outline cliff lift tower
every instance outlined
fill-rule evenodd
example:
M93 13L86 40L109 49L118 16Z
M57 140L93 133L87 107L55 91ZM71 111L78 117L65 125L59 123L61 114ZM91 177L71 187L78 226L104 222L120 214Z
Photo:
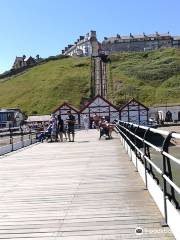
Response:
M99 52L98 55L91 56L91 97L93 97L97 95L99 95L105 98L107 98L107 65L109 61L109 59L108 55L103 52Z

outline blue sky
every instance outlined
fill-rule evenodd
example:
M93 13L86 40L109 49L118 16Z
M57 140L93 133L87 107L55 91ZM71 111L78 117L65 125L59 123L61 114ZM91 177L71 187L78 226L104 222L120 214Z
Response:
M169 32L173 35L180 35L180 28L179 30L180 19L179 15L180 11L180 0L119 0L93 0L89 1L75 0L0 0L0 72L10 69L16 56L29 55L35 56L38 54L42 57L46 57L59 54L66 45L74 42L80 35L84 35L91 30L97 30L98 39L102 40L104 36L112 36L118 33L121 35L128 35L129 33L138 34L143 32L150 33L157 31L161 33Z

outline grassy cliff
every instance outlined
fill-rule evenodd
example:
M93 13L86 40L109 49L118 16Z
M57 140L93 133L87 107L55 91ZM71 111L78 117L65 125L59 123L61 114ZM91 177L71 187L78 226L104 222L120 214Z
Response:
M4 79L0 83L0 108L20 107L21 109L29 114L42 114L49 113L65 100L77 107L86 99L90 96L90 58L77 58L73 57L50 61L32 68L18 76ZM108 68L108 79L109 97L114 103L119 105L132 97L136 98L148 106L159 104L174 103L172 104L180 103L180 50L176 49L165 49L150 52L134 53L121 53L110 55L111 62Z

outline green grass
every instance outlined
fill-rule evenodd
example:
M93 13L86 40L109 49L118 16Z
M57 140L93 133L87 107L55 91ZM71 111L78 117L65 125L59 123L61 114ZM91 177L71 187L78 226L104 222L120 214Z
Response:
M113 96L113 100L117 105L122 103L131 97L134 97L141 101L148 106L158 104L167 103L180 103L180 49L162 49L156 51L137 53L123 53L113 54L111 57L111 71L112 71L111 75L112 77L108 80L113 82L114 88L110 94L110 96Z
M49 113L64 101L68 101L77 107L79 107L83 98L89 96L90 70L89 68L90 64L90 60L86 58L66 58L59 60L54 60L44 64L35 67L29 70L25 73L19 76L10 79L6 79L6 81L0 82L0 89L1 93L0 98L0 107L20 107L21 109L29 114L42 114Z
M84 100L88 99L90 95L90 58L69 58L54 60L48 62L37 66L30 69L18 76L6 79L0 82L0 108L18 107L28 114L45 114L49 113L64 101L67 101L77 107L80 107ZM133 97L139 100L147 106L156 105L165 103L180 104L180 49L164 49L150 52L121 53L110 55L111 62L108 73L109 97L115 104L119 105Z

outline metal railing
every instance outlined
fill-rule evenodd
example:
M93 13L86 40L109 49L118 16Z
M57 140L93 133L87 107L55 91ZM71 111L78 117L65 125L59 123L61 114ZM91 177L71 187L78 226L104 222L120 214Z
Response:
M152 176L163 191L164 206L165 226L167 223L167 199L169 199L176 208L176 209L180 209L179 198L180 200L180 189L175 182L173 178L172 163L178 165L178 169L180 166L180 159L179 159L171 154L169 152L170 147L173 146L173 141L175 138L178 142L180 139L180 134L174 132L170 132L147 127L127 122L116 121L116 128L122 137L126 142L129 146L131 150L135 153L136 159L136 169L137 167L137 158L141 161L144 166L144 173L146 189L148 184L147 179L147 175L148 173ZM159 156L159 165L153 156L153 152L157 152Z
M30 130L26 131L21 128L17 127L12 127L14 128L4 128L0 129L0 155L2 155L21 148L25 147L34 143L37 141L36 136L36 132Z

